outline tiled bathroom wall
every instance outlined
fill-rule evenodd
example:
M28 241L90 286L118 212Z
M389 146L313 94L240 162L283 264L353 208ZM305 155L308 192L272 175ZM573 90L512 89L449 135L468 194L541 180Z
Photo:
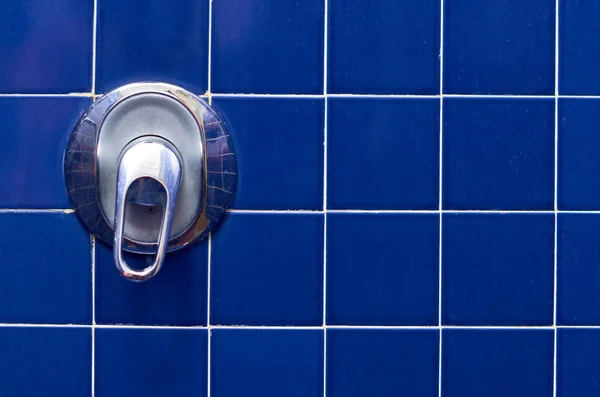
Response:
M584 397L600 395L600 109L600 0L5 0L0 5L0 159L0 396L124 396L481 397ZM123 279L115 268L110 248L88 235L73 212L64 187L62 163L65 146L77 118L94 99L125 83L148 80L175 83L207 99L225 120L233 136L239 169L238 187L232 208L220 228L197 247L169 255L162 271L153 279L140 285Z

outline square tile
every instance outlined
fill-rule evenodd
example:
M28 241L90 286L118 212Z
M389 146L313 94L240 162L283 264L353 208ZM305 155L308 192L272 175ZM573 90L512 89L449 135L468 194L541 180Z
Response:
M558 153L558 209L575 210L600 210L600 181L597 180L597 176L600 171L600 161L598 161L598 154L600 150L600 100L596 99L568 99L562 98L559 100Z
M229 0L213 2L212 47L212 91L222 93L268 93L291 94L321 94L323 90L324 24L324 0L306 0L301 3L277 0Z
M472 99L444 99L443 164L443 205L445 209L553 210L554 203L554 99Z
M63 166L64 152L73 129L82 113L91 103L91 98L75 97L2 97L0 101L0 128L2 132L3 144L0 150L0 171L3 176L3 182L0 186L0 208L71 208L64 183Z
M600 395L600 385L598 373L598 362L600 362L600 330L596 329L559 329L557 332L557 370L556 377L557 397L569 397L573 396L582 397L595 397Z
M133 283L123 277L115 267L111 248L97 240L95 248L96 254L95 268L96 272L95 287L96 323L101 324L171 325L182 326L196 326L207 325L207 277L208 261L207 242L203 241L198 246L190 247L167 255L163 266L157 275L144 283ZM133 268L141 268L149 265L149 262L154 260L154 256L141 256L129 254L124 257Z
M434 214L327 214L327 323L346 325L438 325L439 257L439 216Z
M323 396L323 330L277 330L213 329L211 340L211 396L216 397L242 396L251 397L275 397L284 396L288 397Z
M328 101L328 195L327 199L328 207L334 209L438 209L439 173L439 99L373 99L335 98Z
M0 303L0 323L91 324L91 250L90 237L83 228L74 214L54 213L1 213L0 218L0 251L3 257L0 269Z
M554 94L555 68L555 0L529 0L525 2L514 0L496 0L480 1L446 0L444 4L444 40L443 91L448 94L526 94L549 95Z
M440 87L439 81L440 53L440 0L406 1L371 0L330 0L328 6L329 13L328 76L328 92L334 93L377 94L438 94Z
M3 2L0 24L2 31L0 38L0 93L34 93L45 94L90 92L92 77L92 45L94 0L62 0L58 2L52 2L41 0Z
M91 329L87 328L25 327L0 327L0 371L2 378L0 385L0 393L5 396L33 397L46 396L79 397L90 395L91 385Z
M322 324L323 286L323 214L300 214L288 213L278 214L230 213L212 240L211 289L211 324L220 325L290 325L305 326Z
M489 214L447 214L443 215L442 280L442 319L444 324L459 325L493 325L497 326L520 325L551 325L553 320L554 265L554 214Z
M600 82L598 78L598 71L600 67L600 49L596 43L600 34L600 3L596 1L568 0L559 0L559 47L560 51L559 58L559 88L561 94L582 95L600 95Z
M329 329L327 333L327 397L371 396L386 397L407 396L438 397L439 334L438 330L402 330L380 329L376 330L362 329Z
M323 171L324 100L318 99L246 98L214 98L213 105L223 113L234 140L239 175L233 207L244 209L323 209Z
M208 34L209 0L152 1L138 0L98 0L97 59L96 92L105 93L124 84L140 81L158 81L180 85L198 94L203 94L208 88Z
M552 330L485 330L445 329L443 333L442 356L442 395L448 397L504 397L508 396L519 397L551 397L553 393L553 348L554 343Z
M199 329L134 329L130 328L112 329L95 329L95 397L166 396L207 396L207 370L208 350L207 331Z
M559 213L558 218L557 251L557 323L564 325L600 325L600 308L597 304L600 294L598 283L600 279L600 252L598 248L600 244L600 216L596 214L569 214Z

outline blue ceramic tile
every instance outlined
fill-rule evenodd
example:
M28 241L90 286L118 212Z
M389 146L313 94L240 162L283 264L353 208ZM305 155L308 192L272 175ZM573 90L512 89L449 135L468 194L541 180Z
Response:
M0 395L25 397L54 396L72 397L89 396L91 389L91 330L84 328L60 328L0 327L0 375Z
M445 329L443 333L442 356L442 395L446 397L504 397L508 396L519 397L551 397L553 393L553 330L483 330Z
M444 93L461 94L553 94L555 77L555 0L529 0L524 2L515 0L445 0L444 5L444 42L443 87Z
M2 29L0 36L0 93L58 93L91 92L92 68L93 0L62 0L58 2L44 0L14 1L2 2L2 12L0 16L0 25Z
M226 119L234 140L239 171L239 176L233 207L245 209L322 209L323 185L323 156L324 100L299 99L234 98L213 99L214 106L219 109Z
M558 209L577 210L595 210L600 209L600 180L596 177L600 172L600 163L599 159L600 147L600 101L596 99L568 99L560 98L559 103L558 156Z
M440 38L440 0L406 1L372 0L329 0L329 31L328 92L333 93L392 94L439 94Z
M463 325L551 325L553 320L554 263L554 216L550 214L445 214L443 218L442 277L442 319L444 324Z
M600 33L600 2L585 0L559 0L559 22L560 26L559 33L559 88L561 94L584 95L600 95L600 82L598 78L598 71L600 67L600 49L597 44Z
M207 245L205 241L194 247L188 247L180 251L168 254L160 271L155 277L143 283L133 283L121 276L115 266L112 254L112 249L96 240L96 260L95 265L96 275L95 288L96 322L100 324L176 325L181 326L206 325L207 315ZM127 255L126 259L132 267L137 268L148 266L149 262L154 260L154 256L139 256Z
M328 100L328 207L336 209L438 209L439 171L439 99L346 99L339 98Z
M79 223L74 214L49 213L2 213L0 217L0 251L2 255L0 270L0 306L0 323L68 323L91 324L91 250L90 237Z
M556 377L557 397L595 397L600 395L600 380L598 372L598 364L600 361L600 330L596 329L559 329L557 335L557 370Z
M439 215L433 214L329 214L327 224L327 324L349 325L438 325L439 258Z
M208 28L209 0L148 1L144 0L98 0L96 92L105 93L123 84L139 81L158 81L178 84L198 94L203 94L208 86Z
M319 330L275 330L213 329L211 340L211 397L243 396L248 397L275 397L284 396L288 397L323 396L323 332Z
M2 132L3 144L0 150L0 172L3 176L3 181L0 187L0 208L70 208L69 200L65 189L63 174L63 158L68 139L83 110L92 103L90 98L40 97L0 97L0 128Z
M327 397L373 396L384 397L407 396L438 397L439 334L437 330L370 330L366 329L356 330L332 329L327 331Z
M323 275L323 216L318 214L249 214L231 213L213 237L212 244L211 287L211 324L246 325L322 325Z
M324 0L285 1L277 0L229 0L213 2L212 63L212 91L223 93L266 93L319 94L323 92L324 22Z
M600 290L597 285L600 278L600 227L600 217L596 214L558 214L557 254L557 323L567 325L600 325L600 307L597 303L600 298Z
M554 100L548 99L444 99L443 163L443 207L449 209L553 210L554 191Z
M95 397L125 397L136 396L155 397L162 396L207 396L207 331L198 329L95 329Z

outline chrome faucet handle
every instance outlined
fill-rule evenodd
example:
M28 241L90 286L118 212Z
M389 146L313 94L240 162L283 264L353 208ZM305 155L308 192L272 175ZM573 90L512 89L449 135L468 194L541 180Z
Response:
M113 250L114 259L117 268L124 277L133 281L144 281L152 277L160 270L166 254L173 220L173 215L182 175L181 163L175 149L169 148L167 143L159 138L145 137L130 144L124 149L119 161L117 180L115 219L114 223L115 227ZM142 270L137 270L130 268L124 259L122 246L124 237L124 228L126 212L127 195L133 183L143 178L149 178L159 183L165 191L164 212L157 243L157 249L153 263Z

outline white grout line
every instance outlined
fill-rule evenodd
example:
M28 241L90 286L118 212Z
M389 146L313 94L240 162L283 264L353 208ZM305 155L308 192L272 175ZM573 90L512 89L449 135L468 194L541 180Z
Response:
M96 242L94 236L90 234L91 250L91 275L92 313L91 336L91 396L95 397L95 328L96 324L95 301L95 250ZM92 48L92 74L91 91L90 95L93 101L95 101L96 79L97 47L97 30L98 8L98 0L94 0L93 9L93 25ZM71 209L63 212L65 213L71 213L75 211Z
M466 210L444 209L441 212L451 214L552 214L556 213L569 214L591 214L600 215L600 210L504 210L480 210L472 209ZM347 209L341 210L331 209L327 209L326 212L336 214L350 214L354 213L359 214L439 214L440 210L410 210L378 209L373 210L361 209ZM322 214L326 211L320 210L258 210L236 209L230 209L226 211L232 213L255 214L277 214L281 215L308 214ZM54 213L71 214L75 212L73 209L13 209L7 208L5 209L0 209L0 214L5 213Z
M95 328L96 324L95 309L95 243L95 239L93 235L90 235L91 247L91 278L92 312L91 337L91 383L92 391L91 395L94 397L95 391Z
M254 94L232 93L212 93L211 95L218 98L237 97L242 97L265 98L291 98L314 99L320 99L325 97L325 95L317 94Z
M91 96L95 95L96 81L96 68L97 46L97 21L98 9L97 0L94 0L93 9L93 26L92 49L92 71L91 94L85 94Z
M553 309L553 325L554 329L553 336L553 397L557 396L557 303L557 283L558 279L557 275L558 267L557 249L558 243L558 123L559 119L558 112L559 82L559 0L555 0L555 70L554 109L555 113L554 118L554 206L554 255L553 270L554 274Z
M0 209L0 213L59 213L68 214L76 212L72 209L12 209L8 208L6 209Z
M322 298L323 309L323 397L327 396L327 319L326 315L327 293L327 199L327 181L328 141L328 41L329 19L329 0L324 0L324 33L323 37L324 43L323 80L324 112L323 145L323 300Z
M443 210L443 162L443 104L444 100L443 87L443 69L444 29L444 0L440 0L440 58L439 95L440 93L439 105L440 109L439 114L439 185L438 196L439 223L438 268L438 331L439 335L438 350L438 396L442 397L442 346L443 342L442 323L442 267L443 263L442 256L442 242Z
M93 97L92 93L89 92L85 93L72 93L62 94L58 93L52 94L43 94L21 93L0 93L0 97L40 97L57 98L80 97Z
M313 99L328 98L396 98L415 99L456 98L503 99L554 99L556 95L501 95L461 94L425 95L403 94L328 94L264 94L242 93L210 93L211 96L219 98L234 97L269 98L286 98L290 99L297 98ZM64 97L100 97L104 95L103 93L78 92L80 93L52 93L48 94L38 93L0 93L0 97L55 97L59 98ZM576 99L600 99L600 95L558 95L559 98Z
M211 303L211 279L212 257L212 232L209 231L207 245L207 308L206 318L207 336L207 391L206 393L207 397L211 397L211 338L212 334L211 329L210 315ZM213 97L211 93L212 87L212 34L213 12L213 0L209 0L208 45L208 64L207 87L208 102L211 107L213 102Z
M209 8L208 19L209 17L208 26L208 66L207 89L207 94L211 95L211 80L212 74L211 76L212 60L212 26L213 4L213 0L209 0Z
M312 330L335 329L363 329L367 330L374 329L423 330L453 329L492 330L545 330L552 331L556 329L592 329L600 331L600 324L596 325L553 325L541 326L519 325L494 326L484 325L444 325L440 326L434 325L399 325L395 326L391 325L336 325L316 326L261 326L239 325L210 325L211 330L219 329L238 330ZM42 323L38 324L32 323L0 323L0 328L70 328L105 329L146 329L169 330L207 330L208 326L183 326L161 325L142 325L120 324L97 324L93 326L90 324L54 324Z
M209 232L208 237L208 246L207 267L207 318L206 322L207 326L207 397L210 397L211 393L211 332L210 313L211 303L210 299L211 293L211 278L212 256L212 234L213 233Z

